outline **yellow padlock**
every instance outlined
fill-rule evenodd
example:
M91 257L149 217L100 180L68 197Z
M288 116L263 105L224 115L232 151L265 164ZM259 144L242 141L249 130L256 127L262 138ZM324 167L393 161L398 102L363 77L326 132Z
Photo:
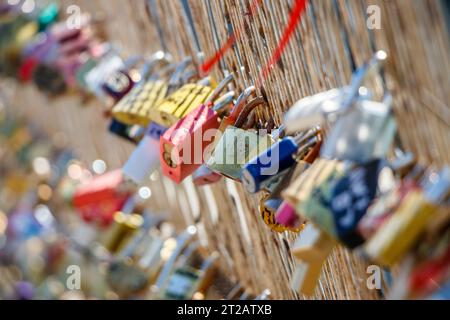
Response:
M324 232L319 229L312 223L307 223L304 229L297 239L292 250L293 255L297 261L296 269L292 277L291 282L292 288L300 293L310 296L314 294L314 291L321 274L323 264L335 245L335 241Z
M181 84L181 75L192 59L186 59L178 64L168 64L171 59L170 55L165 54L161 52L157 52L150 58L142 72L142 80L114 106L111 113L116 120L127 125L137 125L145 127L153 120L154 111L172 90L177 89ZM165 65L157 71L153 70L160 65ZM172 74L169 79L167 78Z
M364 248L367 255L375 261L386 266L391 266L400 261L417 242L429 224L436 218L440 208L439 204L447 198L450 192L450 169L446 168L438 175L432 173L434 182L425 187L423 192L418 190L411 191L404 199L401 205L366 244Z
M134 88L122 99L113 107L112 114L115 119L123 123L130 125L139 125L143 127L147 126L151 120L152 111L163 101L167 93L168 86L167 82L160 80L155 81L148 81L139 86Z
M307 200L310 196L315 187L322 183L336 170L340 171L343 170L343 163L335 160L330 160L319 158L313 162L311 166L302 173L298 178L294 180L288 188L284 191L282 193L283 198L287 201L294 207L296 207Z
M151 118L156 122L164 126L169 127L181 119L190 112L204 103L213 92L214 88L208 85L204 85L200 83L190 83L183 86L168 97L154 111Z

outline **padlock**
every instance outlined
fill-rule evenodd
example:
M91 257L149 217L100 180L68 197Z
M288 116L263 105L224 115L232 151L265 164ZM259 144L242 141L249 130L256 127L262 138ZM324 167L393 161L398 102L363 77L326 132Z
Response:
M201 300L205 299L206 292L212 283L216 264L218 257L218 253L213 253L204 260L199 255L194 248L190 248L188 247L184 256L180 257L179 262L180 266L176 268L168 280L167 284L163 291L161 297L165 299L188 299Z
M139 126L135 125L128 125L118 121L112 118L108 129L112 133L120 137L133 143L138 144L141 139L143 135L144 134L141 135L143 128Z
M17 17L5 19L5 21L0 30L1 34L0 57L0 71L5 75L13 77L16 76L22 62L21 55L21 51L28 42L31 41L38 31L38 24L23 15L18 15Z
M349 248L355 248L363 243L364 239L358 231L358 226L361 220L365 215L377 192L379 176L382 169L385 165L385 162L381 160L374 160L366 164L354 166L341 177L334 181L331 191L331 200L328 204L331 210L334 222L334 233L330 234Z
M160 141L161 165L163 174L179 184L185 178L201 166L205 162L204 155L204 151L211 143L212 138L214 137L220 124L220 111L233 100L234 92L227 94L223 100L214 104L214 100L219 94L233 78L233 74L231 74L222 81L210 96L205 103L189 113L182 119L176 123L165 132Z
M402 202L398 209L392 215L369 240L364 247L365 253L373 260L383 265L391 266L400 261L415 244L423 233L427 226L436 216L439 211L439 206L449 196L450 190L450 169L446 167L438 173L431 173L429 181L425 186L423 191L415 190L409 193Z
M138 185L140 185L156 170L160 163L158 150L159 148L159 140L163 133L165 132L166 128L152 122L147 129L146 135L145 135L122 168L122 173Z
M144 222L138 230L134 232L132 238L123 245L121 249L114 252L113 259L108 267L106 278L109 285L122 297L130 297L138 295L148 287L153 281L161 267L162 258L160 253L163 248L165 239L156 227L160 220L147 221L148 216L144 216Z
M86 73L85 77L86 88L90 93L94 95L98 98L103 99L104 97L103 85L108 77L117 71L125 68L125 62L115 50L110 50L100 58L97 63L96 66ZM132 86L129 82L127 86Z
M141 56L133 56L124 61L124 67L120 69L115 70L105 77L103 82L101 86L102 90L109 98L113 100L113 103L117 103L121 99L130 92L133 87L147 75L143 74L140 74L139 70L137 70L137 65L145 59ZM161 51L161 55L163 54Z
M173 125L196 108L202 105L213 92L213 88L208 85L204 85L200 83L189 83L186 84L166 98L158 107L154 115L154 121L162 125L169 127Z
M192 178L195 185L200 186L211 184L215 183L221 180L223 176L211 170L205 165L203 164L192 174Z
M294 177L297 177L305 168L304 163L290 168L275 176L271 180L270 184L265 187L267 194L260 199L259 210L263 220L273 231L278 232L290 231L299 233L305 225L301 224L295 226L287 225L278 223L276 219L276 214L283 202L281 193Z
M409 290L408 295L408 299L418 299L432 294L436 289L445 284L448 278L448 271L450 267L450 229L448 228L450 221L450 211L444 205L438 214L443 218L436 226L434 221L432 221L433 226L428 228L421 241L410 256L414 256L414 266L409 273L408 286Z
M139 125L145 127L152 121L158 120L159 113L157 108L164 100L171 90L179 85L179 80L174 81L179 78L181 73L187 66L191 60L187 58L177 66L173 64L167 64L171 60L171 56L159 51L152 56L142 72L142 80L112 108L112 116L117 120L126 124L133 125ZM171 77L167 82L164 78L167 72L171 72L176 68ZM154 71L154 68L164 63L166 64L161 70ZM164 125L164 123L158 122L160 124Z
M286 126L287 133L290 133L307 130L312 127L317 125L322 126L329 121L335 120L338 116L347 112L353 107L355 102L362 98L367 100L367 90L360 90L365 79L372 73L378 70L383 64L387 56L384 51L377 51L369 62L360 67L353 76L351 84L349 86L338 89L334 89L314 95L300 100L286 113L284 122Z
M260 135L253 131L241 129L248 119L248 115L258 106L266 104L262 97L258 97L249 102L242 111L236 120L233 126L227 126L222 134L218 134L220 138L214 147L214 150L206 164L212 170L232 179L239 181L242 169L249 159L269 148L273 142L269 134ZM223 120L228 121L229 117Z
M93 178L78 186L73 197L73 206L79 210L85 220L98 222L104 225L108 225L111 223L114 213L122 208L131 193L132 187L125 181L121 170L115 170Z
M143 224L143 219L141 215L135 214L125 213L121 211L116 211L113 217L113 222L109 229L106 232L104 236L103 243L104 247L111 253L113 254L118 252L126 246L126 245L132 238Z
M356 103L354 107L346 113L340 116L328 136L321 150L321 157L325 158L351 161L359 163L365 163L374 159L386 157L385 156L390 147L394 137L396 129L395 121L391 109L390 102L386 101L382 103L366 100L361 100Z
M275 222L280 225L282 225L289 228L294 229L300 230L300 229L305 222L302 218L301 220L296 213L295 208L288 202L284 200L280 205L277 210L275 216Z
M59 94L63 92L62 89L59 92L54 90L56 81L62 78L66 86L70 87L74 87L77 82L76 72L82 66L89 56L94 56L97 51L93 49L95 45L92 32L89 28L89 16L83 15L81 19L82 23L81 27L75 30L70 30L64 23L53 26L50 32L50 47L43 47L43 59L33 71L33 79L39 89L46 91L52 94ZM47 69L47 74L42 75L40 74ZM55 80L49 80L50 75ZM60 84L58 88L64 88Z
M118 101L124 97L125 95L129 93L135 84L134 80L132 78L129 73L124 70L118 70L107 76L102 85L102 88L105 93L110 96L115 100L113 101Z
M343 163L335 160L329 160L318 158L315 162L310 165L306 170L295 179L292 182L282 193L283 198L293 206L297 211L297 207L302 205L311 195L315 187L324 182L328 177L336 172L342 172L344 167Z
M160 271L156 279L152 288L154 294L156 295L161 294L166 286L174 269L176 268L176 264L180 257L191 242L198 230L193 226L189 226L187 229L176 237L176 242L174 238L170 238L165 242L170 243L170 248L171 249L167 248L166 253L165 262ZM174 242L177 244L173 247Z
M314 185L313 189L307 198L297 206L297 210L305 217L312 221L330 236L351 248L361 245L364 241L357 231L357 226L375 196L378 184L378 176L381 169L381 162L377 160L363 166L348 166L346 170L340 171L334 170L325 174L320 174L323 178L318 178L321 182Z
M251 193L257 192L261 190L261 185L272 176L289 168L296 164L297 158L301 158L305 155L313 152L317 155L321 142L320 129L316 127L307 132L293 137L286 137L281 140L274 143L271 147L252 159L243 167L241 179L247 191ZM311 155L308 159L311 161Z
M368 239L373 236L376 232L391 216L403 201L406 195L414 190L420 190L420 185L413 179L407 179L402 181L399 186L389 193L378 198L376 202L369 208L366 215L361 220L358 225L358 232L364 239Z
M52 1L47 3L47 1L43 3L37 3L37 7L38 13L37 19L39 27L39 31L43 31L47 29L56 22L59 16L60 12L60 7L57 3Z
M54 61L48 63L57 69L61 72L68 87L75 88L77 83L76 72L86 61L90 56L95 57L98 53L96 49L97 43L93 37L93 33L89 26L85 26L80 29L78 34L74 37L62 39L58 43L57 51Z
M310 296L314 294L315 288L320 277L323 264L335 245L334 240L324 232L319 229L312 223L307 223L301 234L299 236L293 246L292 253L296 261L296 270L295 270L291 280L291 287L300 293Z

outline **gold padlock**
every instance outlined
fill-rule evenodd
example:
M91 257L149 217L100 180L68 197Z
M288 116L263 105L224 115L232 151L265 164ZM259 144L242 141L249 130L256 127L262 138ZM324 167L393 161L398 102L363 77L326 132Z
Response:
M114 218L113 224L107 232L104 237L104 241L103 241L105 248L109 250L112 254L118 252L123 249L123 248L136 232L142 225L144 221L141 215L137 214L128 214L120 211L115 213Z

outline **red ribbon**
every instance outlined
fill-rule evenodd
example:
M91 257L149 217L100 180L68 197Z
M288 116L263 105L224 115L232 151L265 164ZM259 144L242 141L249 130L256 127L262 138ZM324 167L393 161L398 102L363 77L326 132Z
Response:
M262 84L266 80L272 69L272 68L279 60L295 30L297 25L301 21L302 13L306 10L307 0L296 0L293 8L290 14L289 20L287 26L286 26L280 41L277 46L269 61L264 68L261 73L259 77L258 85Z
M258 79L257 86L260 86L268 77L273 67L280 59L295 30L297 25L301 21L302 13L306 10L307 0L295 0L294 6L290 14L288 23L284 31L280 41L277 46L269 61L263 69ZM230 36L222 47L215 53L213 57L205 62L201 67L201 72L204 74L209 73L212 68L218 63L241 35L240 31L243 28L237 28L237 31ZM262 0L254 0L250 9L249 15L252 16L261 3Z
M207 60L200 68L202 73L205 74L209 73L214 66L221 60L226 53L235 43L238 38L240 38L241 34L240 30L244 29L241 25L240 28L237 28L237 31L231 34L223 46L215 53L213 57ZM263 0L254 0L250 8L249 16L251 16L255 13L262 1Z

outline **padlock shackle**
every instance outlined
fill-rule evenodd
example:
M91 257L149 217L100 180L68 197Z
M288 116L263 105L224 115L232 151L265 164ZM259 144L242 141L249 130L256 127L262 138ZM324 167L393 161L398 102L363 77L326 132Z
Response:
M213 105L212 110L218 113L223 113L225 108L231 103L233 102L233 100L235 93L234 91L230 91L223 95L219 98L217 99L215 104Z
M342 106L337 113L345 113L352 106L354 102L358 97L360 88L369 75L370 75L374 72L378 72L386 60L387 56L386 52L381 50L376 52L369 62L366 63L358 69L354 74L348 91L345 95Z
M285 124L281 124L279 127L272 132L272 137L275 141L281 138L285 135L286 129L286 128Z
M245 123L247 121L250 114L256 107L266 104L266 103L265 99L261 96L253 99L243 108L236 120L234 126L238 128L241 128Z
M169 87L176 86L180 86L183 73L189 65L193 62L192 57L186 57L178 64L174 72L168 81Z
M224 78L222 80L206 100L205 104L209 102L214 102L217 98L223 91L227 86L234 78L234 73L231 73Z
M301 145L307 141L312 137L318 135L321 131L321 130L320 126L314 126L314 127L305 132L302 132L295 136L294 139L295 143L300 147Z
M246 88L240 95L236 101L234 106L230 113L230 117L229 115L230 120L235 121L241 112L244 106L244 104L247 100L250 95L255 92L256 89L255 86L251 86L247 88Z
M146 81L150 79L151 78L159 77L163 70L167 73L166 67L170 66L170 70L175 67L171 64L171 63L173 59L171 55L162 51L157 51L148 58L145 63L143 67L141 72L142 76L142 80ZM163 69L159 71L154 72L154 67L161 63L165 64L164 65Z
M311 138L304 144L303 144L293 156L296 161L297 161L303 158L309 158L315 154L313 154L309 155L310 151L311 148L315 149L315 146L321 142L321 137L317 135L316 135ZM303 159L307 162L312 162L309 160L314 160L312 159ZM319 152L314 152L317 153Z
M197 85L206 86L210 86L212 82L212 81L210 76L207 76L202 78L196 82Z

